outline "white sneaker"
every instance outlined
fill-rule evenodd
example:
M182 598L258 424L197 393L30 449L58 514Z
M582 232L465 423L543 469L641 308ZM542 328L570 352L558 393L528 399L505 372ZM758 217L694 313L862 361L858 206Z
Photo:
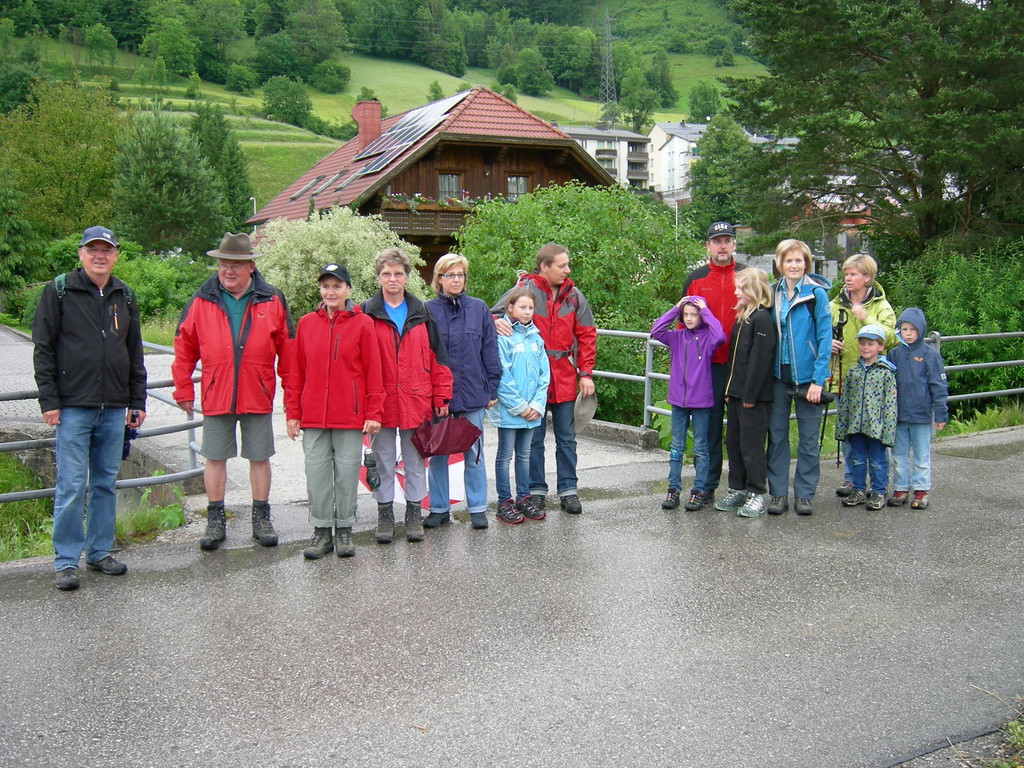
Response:
M749 498L745 504L737 510L737 514L742 517L751 518L764 514L766 511L765 494L750 494Z

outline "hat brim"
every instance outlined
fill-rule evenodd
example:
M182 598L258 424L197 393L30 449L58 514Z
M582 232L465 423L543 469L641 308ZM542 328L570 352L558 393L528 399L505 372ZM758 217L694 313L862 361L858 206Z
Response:
M248 254L232 253L223 252L218 249L216 250L207 251L207 256L214 258L241 261L253 261L261 255L259 252L253 252Z
M574 416L575 428L578 432L583 429L588 425L595 415L598 403L596 393L586 396L581 392L576 399L574 407Z
M96 237L85 241L81 242L79 247L84 247L88 245L93 242L101 242L106 243L112 245L116 248L119 247L117 241L109 240L105 238L101 237Z

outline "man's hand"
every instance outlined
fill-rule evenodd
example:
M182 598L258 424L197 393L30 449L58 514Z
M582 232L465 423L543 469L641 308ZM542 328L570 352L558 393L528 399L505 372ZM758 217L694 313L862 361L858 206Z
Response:
M286 419L287 434L290 439L294 441L300 433L300 419Z
M61 409L55 409L50 411L42 412L43 422L50 426L59 426Z
M442 406L438 406L434 408L435 414L440 418L446 418L449 414L449 408L447 404Z
M579 391L584 397L588 397L594 395L596 390L595 385L592 378L588 376L582 376L579 381Z
M373 435L378 434L381 428L381 422L367 419L364 423L362 430L365 434Z
M194 401L181 401L177 403L178 407L187 413L190 421L193 417Z
M133 428L139 428L145 420L147 414L146 411L129 409L126 413L125 422L126 426Z
M495 318L494 321L495 330L498 335L509 336L512 334L512 327L509 321L504 318Z

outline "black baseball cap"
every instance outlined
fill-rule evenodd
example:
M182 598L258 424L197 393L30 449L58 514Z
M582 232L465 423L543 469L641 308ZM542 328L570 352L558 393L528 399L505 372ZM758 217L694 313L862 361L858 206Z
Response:
M718 236L726 236L735 237L735 229L731 223L723 221L719 221L712 224L708 229L706 239L709 240Z
M326 265L321 269L318 277L318 281L325 276L331 276L351 286L351 281L348 270L344 265L340 265L336 263L331 263Z

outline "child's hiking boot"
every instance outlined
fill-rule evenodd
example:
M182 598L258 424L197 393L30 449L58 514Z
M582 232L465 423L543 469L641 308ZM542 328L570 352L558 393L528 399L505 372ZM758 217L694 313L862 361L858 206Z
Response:
M853 507L865 503L867 499L867 495L864 490L853 489L851 493L842 499L841 505L848 507Z
M788 497L771 495L769 499L766 510L769 515L777 516L782 514L788 510Z
M887 505L891 507L899 507L904 505L908 502L909 496L908 491L903 491L897 490L892 493L891 497L887 500Z
M730 490L727 496L715 503L714 508L720 511L735 511L742 507L747 501L750 495L744 490Z
M524 516L516 508L512 499L507 499L499 503L496 517L503 522L510 524L518 524L523 522Z
M661 508L665 510L672 510L678 508L680 501L680 491L676 488L669 488L665 499L661 503Z
M813 514L813 505L811 499L805 499L797 498L795 501L795 510L797 515L804 516L808 516Z
M913 491L913 499L911 502L911 508L916 509L927 509L929 502L929 496L927 491L921 490Z
M845 498L851 496L855 490L853 483L850 481L845 481L837 488L835 493L838 497Z
M525 518L537 521L544 519L547 513L542 509L536 507L530 499L532 497L526 496L515 504L515 509Z
M539 509L544 510L546 507L546 496L543 494L532 494L532 493L526 497L530 500L533 505Z
M691 493L689 500L684 504L684 508L688 511L697 511L712 503L714 499L714 491L702 492L694 490Z
M885 505L885 495L882 493L873 492L869 494L866 503L866 509L873 511L881 510Z
M737 515L747 518L751 518L759 516L765 513L766 507L765 494L750 493L748 499L745 504L737 510Z

